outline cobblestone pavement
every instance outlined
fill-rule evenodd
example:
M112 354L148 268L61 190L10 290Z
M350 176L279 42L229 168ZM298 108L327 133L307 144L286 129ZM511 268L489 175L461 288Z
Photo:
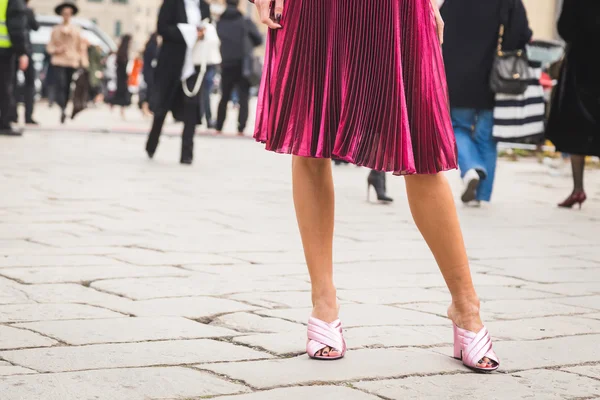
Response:
M500 374L475 375L451 357L451 328L444 311L450 300L434 262L411 219L401 178L388 177L388 188L397 201L388 207L365 202L366 170L348 166L334 169L337 189L336 278L350 352L341 362L311 362L303 352L310 304L309 286L291 200L288 157L266 153L250 140L202 137L197 140L195 165L185 168L178 164L180 139L165 136L154 161L144 158L144 136L38 130L19 138L0 138L0 400L163 400L216 398L220 400L291 400L311 398L354 400L399 399L600 399L600 171L590 171L586 178L590 199L581 210L560 210L554 205L571 191L569 177L551 177L545 167L532 161L500 162L495 202L481 209L459 209L485 319L503 363ZM460 187L456 172L449 175L457 194Z

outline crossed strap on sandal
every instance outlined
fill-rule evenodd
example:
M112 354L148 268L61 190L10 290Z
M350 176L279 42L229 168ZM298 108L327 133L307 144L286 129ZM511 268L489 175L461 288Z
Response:
M342 325L339 319L330 323L327 323L319 319L312 317L310 317L308 324L308 332L307 353L312 359L329 360L335 360L344 357L347 349L345 340L343 336ZM318 355L316 354L327 347L328 347L340 353L340 355L335 357Z
M490 372L498 369L500 365L499 359L492 347L492 341L488 330L484 327L477 333L472 332L464 329L458 328L455 324L454 329L454 353L455 358L461 359L464 365L479 372ZM485 358L490 360L496 364L489 368L484 368L476 365Z

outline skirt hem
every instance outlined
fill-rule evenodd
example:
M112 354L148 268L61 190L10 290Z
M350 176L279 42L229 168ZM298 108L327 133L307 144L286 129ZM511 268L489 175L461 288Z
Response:
M381 172L386 172L391 173L396 176L425 175L434 175L440 173L458 169L458 164L452 165L450 164L441 166L441 168L431 171L419 171L415 168L411 168L403 170L396 170L389 168L383 168L365 163L357 162L355 158L350 154L343 155L339 154L332 154L331 157L317 156L303 152L295 151L291 148L272 148L266 147L266 150L277 154L290 155L306 158L325 159L332 159L349 162L350 163L357 166L362 167ZM267 143L265 140L254 138L256 142L266 145Z

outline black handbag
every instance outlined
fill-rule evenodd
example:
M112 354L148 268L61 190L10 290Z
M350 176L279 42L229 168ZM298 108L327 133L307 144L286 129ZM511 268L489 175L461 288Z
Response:
M244 21L244 53L245 53L243 61L242 70L243 77L250 83L250 86L256 86L260 84L262 76L263 68L262 59L254 54L254 48L251 44L250 34L248 30L247 24L252 22ZM248 46L249 42L251 46Z
M490 77L490 88L495 93L516 95L525 93L528 86L528 82L532 79L528 58L525 50L505 51L503 49L504 36L508 19L508 13L501 13L503 21L500 25L498 38L497 51L494 61Z
M259 84L261 80L263 67L261 58L253 54L249 54L244 57L243 64L243 76L247 79L251 86L255 86Z

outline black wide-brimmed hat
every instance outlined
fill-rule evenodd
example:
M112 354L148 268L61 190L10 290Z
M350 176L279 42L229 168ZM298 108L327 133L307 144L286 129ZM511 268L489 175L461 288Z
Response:
M62 10L66 7L70 7L73 11L73 15L77 14L79 10L76 4L71 1L64 1L55 7L55 13L59 15L63 14L62 13Z

